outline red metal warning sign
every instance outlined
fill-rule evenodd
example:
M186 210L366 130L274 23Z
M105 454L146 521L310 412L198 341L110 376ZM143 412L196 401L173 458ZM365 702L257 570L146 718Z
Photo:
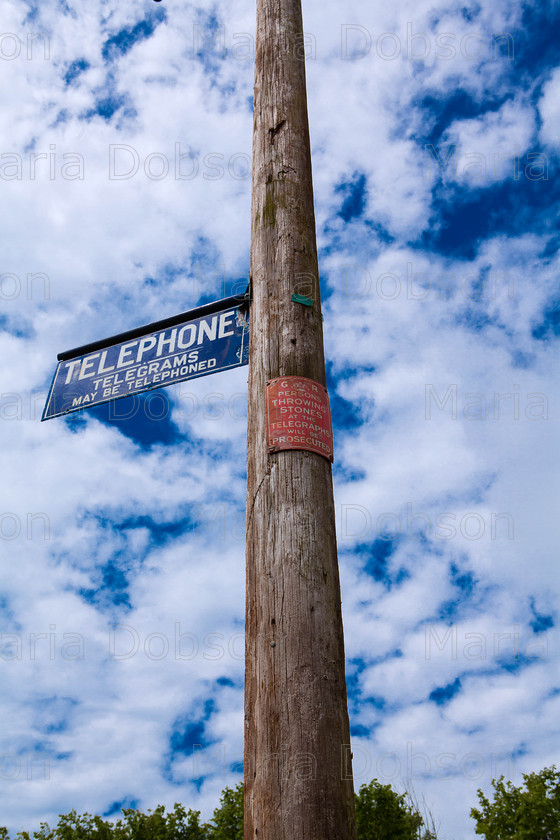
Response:
M286 450L301 449L315 452L333 461L333 440L331 416L327 389L322 385L306 377L288 376L274 379L266 383L267 444L270 453Z

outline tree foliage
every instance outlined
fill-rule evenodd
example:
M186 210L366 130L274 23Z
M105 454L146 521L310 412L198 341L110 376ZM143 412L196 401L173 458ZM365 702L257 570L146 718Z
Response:
M239 783L234 789L226 787L222 793L219 806L215 809L211 823L205 826L207 840L243 840L243 784Z
M504 776L492 782L494 789L494 801L490 802L479 788L478 793L480 808L471 808L471 816L477 821L476 833L482 835L488 840L560 840L560 772L553 766L536 773L523 774L524 786L517 787L510 781L504 784Z
M383 785L375 779L368 784L363 784L360 788L359 793L355 795L356 811L357 835L358 840L417 840L421 838L429 840L433 837L430 832L420 833L424 822L418 810L407 803L407 794L399 794L389 785Z
M234 789L226 787L222 793L219 806L215 809L211 822L200 824L200 812L185 809L183 805L176 804L172 812L166 813L164 806L159 806L152 812L145 813L132 809L123 809L121 818L113 823L89 814L79 815L74 810L68 814L60 816L56 827L52 830L47 823L42 823L39 830L30 835L26 832L19 832L16 840L243 840L243 784L239 783ZM406 794L398 794L388 785L382 785L374 780L367 785L363 784L355 798L359 840L434 840L435 836L429 832L420 833L424 821L417 809L406 802ZM0 840L9 840L7 829L0 828Z
M56 827L52 830L47 823L41 823L40 828L31 835L25 831L18 833L17 840L207 840L209 836L205 832L205 827L200 825L200 812L185 809L181 804L175 804L174 810L166 814L164 806L157 806L154 812L143 813L133 809L123 809L122 816L114 823L104 820L100 817L88 814L78 815L75 810L60 816ZM9 840L7 832L2 836L4 829L0 829L0 840Z

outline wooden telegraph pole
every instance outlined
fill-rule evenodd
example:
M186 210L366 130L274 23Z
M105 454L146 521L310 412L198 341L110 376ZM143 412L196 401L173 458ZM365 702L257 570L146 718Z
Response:
M245 731L245 789L244 840L356 840L343 637L331 465L327 456L300 449L269 451L265 406L267 389L277 378L304 377L322 386L326 384L307 107L301 0L257 0L257 26L254 113L251 270L253 295L250 322L248 448Z

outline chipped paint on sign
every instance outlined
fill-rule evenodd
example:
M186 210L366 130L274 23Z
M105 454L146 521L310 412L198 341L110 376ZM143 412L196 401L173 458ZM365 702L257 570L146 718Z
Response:
M305 450L317 453L333 462L333 435L329 401L327 389L322 385L309 378L297 376L287 376L273 379L266 383L267 442L269 454L284 450Z

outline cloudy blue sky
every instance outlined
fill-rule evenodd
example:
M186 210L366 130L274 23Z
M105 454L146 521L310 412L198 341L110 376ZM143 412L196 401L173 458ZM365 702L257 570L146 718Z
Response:
M58 352L177 313L245 288L249 270L250 174L255 9L249 0L192 4L181 0L0 0L2 260L0 266L0 426L2 437L0 640L0 826L33 829L73 808L111 816L127 805L147 809L180 801L209 817L223 787L242 779L246 367L67 417L39 422ZM308 0L304 3L310 116L328 376L335 431L334 479L356 788L374 777L426 800L446 840L473 840L476 791L502 773L520 784L523 774L558 761L560 708L558 568L555 549L558 502L558 228L560 117L560 6L556 0L537 2L422 0L396 2Z

